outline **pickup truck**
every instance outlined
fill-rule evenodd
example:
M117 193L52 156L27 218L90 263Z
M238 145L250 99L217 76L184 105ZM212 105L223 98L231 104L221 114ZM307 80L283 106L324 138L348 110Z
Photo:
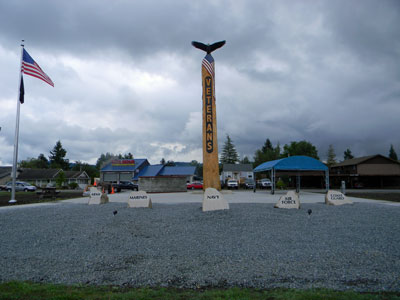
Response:
M116 183L112 184L112 187L118 192L119 192L123 189L135 190L138 191L138 185L128 181L121 181L120 183Z
M229 190L231 188L238 189L239 185L237 180L233 179L231 179L227 181L227 186Z

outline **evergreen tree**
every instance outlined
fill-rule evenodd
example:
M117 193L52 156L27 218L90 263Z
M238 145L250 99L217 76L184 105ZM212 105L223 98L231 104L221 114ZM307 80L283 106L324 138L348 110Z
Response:
M280 143L278 142L276 147L274 149L274 153L276 158L274 159L277 159L281 157L281 152Z
M37 161L37 167L40 168L46 169L49 168L49 162L47 158L45 157L43 153L42 153L38 156Z
M354 156L352 154L350 149L346 149L346 151L344 151L344 160L346 160L354 158Z
M165 159L163 157L160 162L161 165L165 165L166 163Z
M277 160L280 156L280 146L279 142L275 148L274 148L272 144L268 138L267 139L262 148L255 151L254 160L253 166L255 167L267 161Z
M335 164L336 164L336 155L334 151L333 145L331 143L328 148L327 159L327 164L329 167Z
M244 156L242 160L239 162L242 164L251 164L251 163L248 157L246 156Z
M397 161L398 159L397 153L396 153L392 144L391 144L389 152L389 158L390 158Z
M58 140L52 151L50 151L49 161L52 168L61 168L64 170L68 170L69 168L69 160L65 158L67 151L63 148L60 140Z
M263 146L261 150L264 153L266 153L270 151L273 151L273 147L271 142L268 137L267 139Z
M225 143L223 148L222 153L220 160L221 164L234 164L238 162L239 161L239 157L236 150L234 145L233 142L229 136L230 135L227 135L227 139Z

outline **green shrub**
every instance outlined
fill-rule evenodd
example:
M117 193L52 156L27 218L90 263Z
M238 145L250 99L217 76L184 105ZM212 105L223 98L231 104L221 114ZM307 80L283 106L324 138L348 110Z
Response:
M76 189L80 186L75 182L71 182L69 185L69 189Z
M61 170L58 174L56 178L56 184L58 188L62 188L63 185L65 180L66 180L65 173Z
M276 184L276 185L278 189L282 189L286 188L286 184L282 181L284 180L279 179L277 183Z

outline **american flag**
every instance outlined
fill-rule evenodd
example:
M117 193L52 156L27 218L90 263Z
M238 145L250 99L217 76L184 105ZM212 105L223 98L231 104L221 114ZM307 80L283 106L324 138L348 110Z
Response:
M43 71L40 67L32 58L24 48L23 51L23 56L21 70L22 73L25 74L35 77L44 81L50 85L54 87L54 84L47 74Z
M209 54L207 54L204 58L202 62L202 66L209 72L212 78L214 78L214 61L213 57Z

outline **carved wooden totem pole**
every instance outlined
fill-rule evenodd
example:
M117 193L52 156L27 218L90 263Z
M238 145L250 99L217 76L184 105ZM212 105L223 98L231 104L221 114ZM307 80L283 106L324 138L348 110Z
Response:
M202 66L203 106L202 105L203 124L203 189L212 188L219 190L221 189L219 173L218 147L217 136L216 110L215 97L215 75L214 60L211 54L211 52L221 47L225 44L225 41L217 42L211 45L193 41L191 45L206 52L207 53L202 62Z

